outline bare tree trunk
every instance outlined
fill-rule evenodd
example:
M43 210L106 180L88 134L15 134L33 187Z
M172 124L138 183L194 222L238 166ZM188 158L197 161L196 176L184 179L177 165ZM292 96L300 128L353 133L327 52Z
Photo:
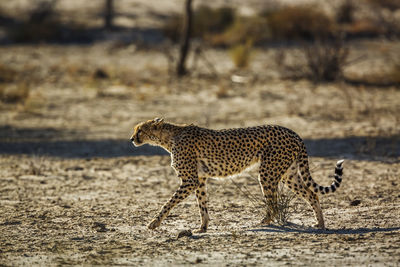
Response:
M177 70L177 75L180 76L184 76L187 72L185 65L186 60L187 56L190 46L190 41L193 16L192 7L192 0L186 0L185 3L185 17L183 27L183 33L181 41L180 50L180 56L178 61Z
M113 25L113 20L114 12L113 7L114 1L112 0L105 0L105 4L104 13L105 14L104 19L104 27L107 29L112 29Z

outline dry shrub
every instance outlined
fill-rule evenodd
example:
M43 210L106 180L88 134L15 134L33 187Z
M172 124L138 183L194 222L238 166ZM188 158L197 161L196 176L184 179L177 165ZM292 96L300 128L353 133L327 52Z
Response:
M299 63L292 65L286 65L284 62L285 58L285 54L278 54L276 60L282 74L283 78L296 79L306 78L316 82L331 82L343 78L343 72L344 68L348 62L347 61L349 50L344 44L342 38L339 38L333 41L316 41L304 46L301 51L304 57L304 62L299 64Z
M376 23L383 29L385 36L391 38L400 36L400 21L398 17L397 12L400 8L400 1L396 0L368 0L367 2L371 5L371 9L375 15L377 19Z
M340 5L336 13L336 20L338 23L345 24L353 23L354 21L354 14L356 10L356 7L352 0L346 0Z
M398 63L394 65L391 70L389 74L389 79L394 83L398 85L400 85L400 63Z
M223 7L215 9L202 5L196 10L194 14L194 27L193 31L195 36L203 37L207 34L212 33L217 33L222 32L228 28L233 22L235 17L235 11L231 8L227 7Z
M252 41L248 40L245 44L241 44L237 45L230 49L230 55L233 62L236 68L247 68L250 62L252 50Z
M339 31L346 33L347 38L361 38L359 37L370 38L380 36L385 33L384 27L372 19L367 17L355 19L355 14L358 8L360 8L360 3L358 3L353 0L345 0L339 7L336 12L335 17L338 24Z
M30 88L26 82L15 83L18 79L19 73L14 69L5 65L0 64L0 101L6 103L17 103L24 102L28 97L30 92Z
M19 42L29 42L52 41L57 40L61 38L62 34L62 25L58 15L54 9L54 5L57 1L39 1L29 13L27 20L20 23L16 26L11 28L8 33L12 40Z
M343 69L347 62L348 52L349 52L348 48L344 46L342 40L337 39L333 42L324 42L318 41L311 45L305 47L304 51L310 76L311 79L317 82L326 81L334 81L339 78L343 77Z
M395 10L400 9L400 1L396 0L367 0L370 4L376 7L385 8L391 10Z
M234 9L227 7L223 7L214 9L206 6L205 5L201 5L194 11L193 16L193 23L192 36L194 37L205 38L210 35L223 32L234 22L235 14ZM182 30L183 22L183 16L180 14L175 14L170 17L166 22L162 29L165 36L169 38L174 41L178 41Z
M16 79L17 73L17 71L12 68L9 67L3 64L0 64L0 83L8 83L12 82Z
M385 31L384 27L378 25L374 22L368 19L363 19L361 20L357 20L350 24L342 25L341 29L344 33L345 31L348 38L354 37L358 37L358 38L362 37L371 38L375 37L380 36L385 33Z
M208 40L212 45L223 46L230 46L238 44L242 44L250 39L254 44L258 44L266 40L270 37L270 33L268 29L267 21L265 18L258 16L252 17L237 17L232 25L228 28L224 32L220 34L216 34L212 36L209 36Z
M336 23L321 11L312 6L286 7L282 9L273 11L263 12L259 15L242 17L243 16L237 16L234 10L230 8L221 8L213 9L206 6L201 6L194 11L194 18L192 35L218 46L230 46L244 43L250 38L254 44L259 44L271 38L287 40L293 40L297 39L304 40L326 39L332 36L336 29ZM174 41L178 41L182 28L183 16L178 14L170 17L164 26L163 31L166 36Z
M335 30L335 23L326 14L314 7L310 6L304 6L290 7L291 6L272 12L264 12L264 16L268 19L269 28L273 37L277 39L292 40L300 39L303 40L312 40L326 38L330 37Z
M166 21L166 22L162 27L162 31L165 36L175 42L179 41L182 29L183 17L181 14L174 14L169 17Z

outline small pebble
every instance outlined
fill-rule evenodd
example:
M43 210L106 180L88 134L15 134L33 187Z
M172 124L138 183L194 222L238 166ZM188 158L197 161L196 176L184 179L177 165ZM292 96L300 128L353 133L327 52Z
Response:
M361 201L356 199L356 200L351 201L350 204L352 206L358 206L361 202Z
M193 235L191 230L184 230L180 232L179 231L177 238L181 238L182 237L187 236L189 237Z

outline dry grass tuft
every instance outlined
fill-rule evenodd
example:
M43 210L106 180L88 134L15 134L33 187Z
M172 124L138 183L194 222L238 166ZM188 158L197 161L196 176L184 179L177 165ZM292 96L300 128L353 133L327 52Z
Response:
M230 49L230 55L235 67L240 69L248 67L251 59L252 49L252 41L249 40L244 44L237 45Z
M278 188L277 209L277 214L275 219L278 224L284 225L288 223L291 216L295 211L295 208L292 202L295 198L296 197L294 193L286 189L283 185L284 184L280 184Z
M41 111L46 102L45 99L41 93L37 91L30 93L29 96L28 96L20 107L20 108L22 111L34 114L41 114Z
M47 166L45 158L37 155L32 155L27 163L23 165L24 174L28 175L43 176L44 174L47 169L46 165Z
M296 210L293 204L293 201L296 197L294 193L290 191L281 183L279 184L277 194L277 201L276 205L271 203L267 202L264 197L260 198L253 195L249 189L244 185L239 186L231 178L231 181L240 191L253 205L256 210L258 209L262 214L264 216L266 216L268 212L272 209L276 210L276 214L275 221L279 224L284 225L288 223L291 216ZM255 177L254 180L258 181Z

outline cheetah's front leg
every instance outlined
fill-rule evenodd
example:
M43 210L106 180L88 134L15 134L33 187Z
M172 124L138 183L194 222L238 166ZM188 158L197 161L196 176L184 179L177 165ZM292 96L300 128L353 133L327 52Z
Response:
M161 209L161 210L158 216L153 219L153 220L148 226L149 229L154 229L160 225L163 219L164 221L165 217L167 217L172 208L176 205L182 201L192 193L198 186L198 182L196 182L191 180L187 180L182 182L182 183L178 189L172 196L169 201L166 202Z

